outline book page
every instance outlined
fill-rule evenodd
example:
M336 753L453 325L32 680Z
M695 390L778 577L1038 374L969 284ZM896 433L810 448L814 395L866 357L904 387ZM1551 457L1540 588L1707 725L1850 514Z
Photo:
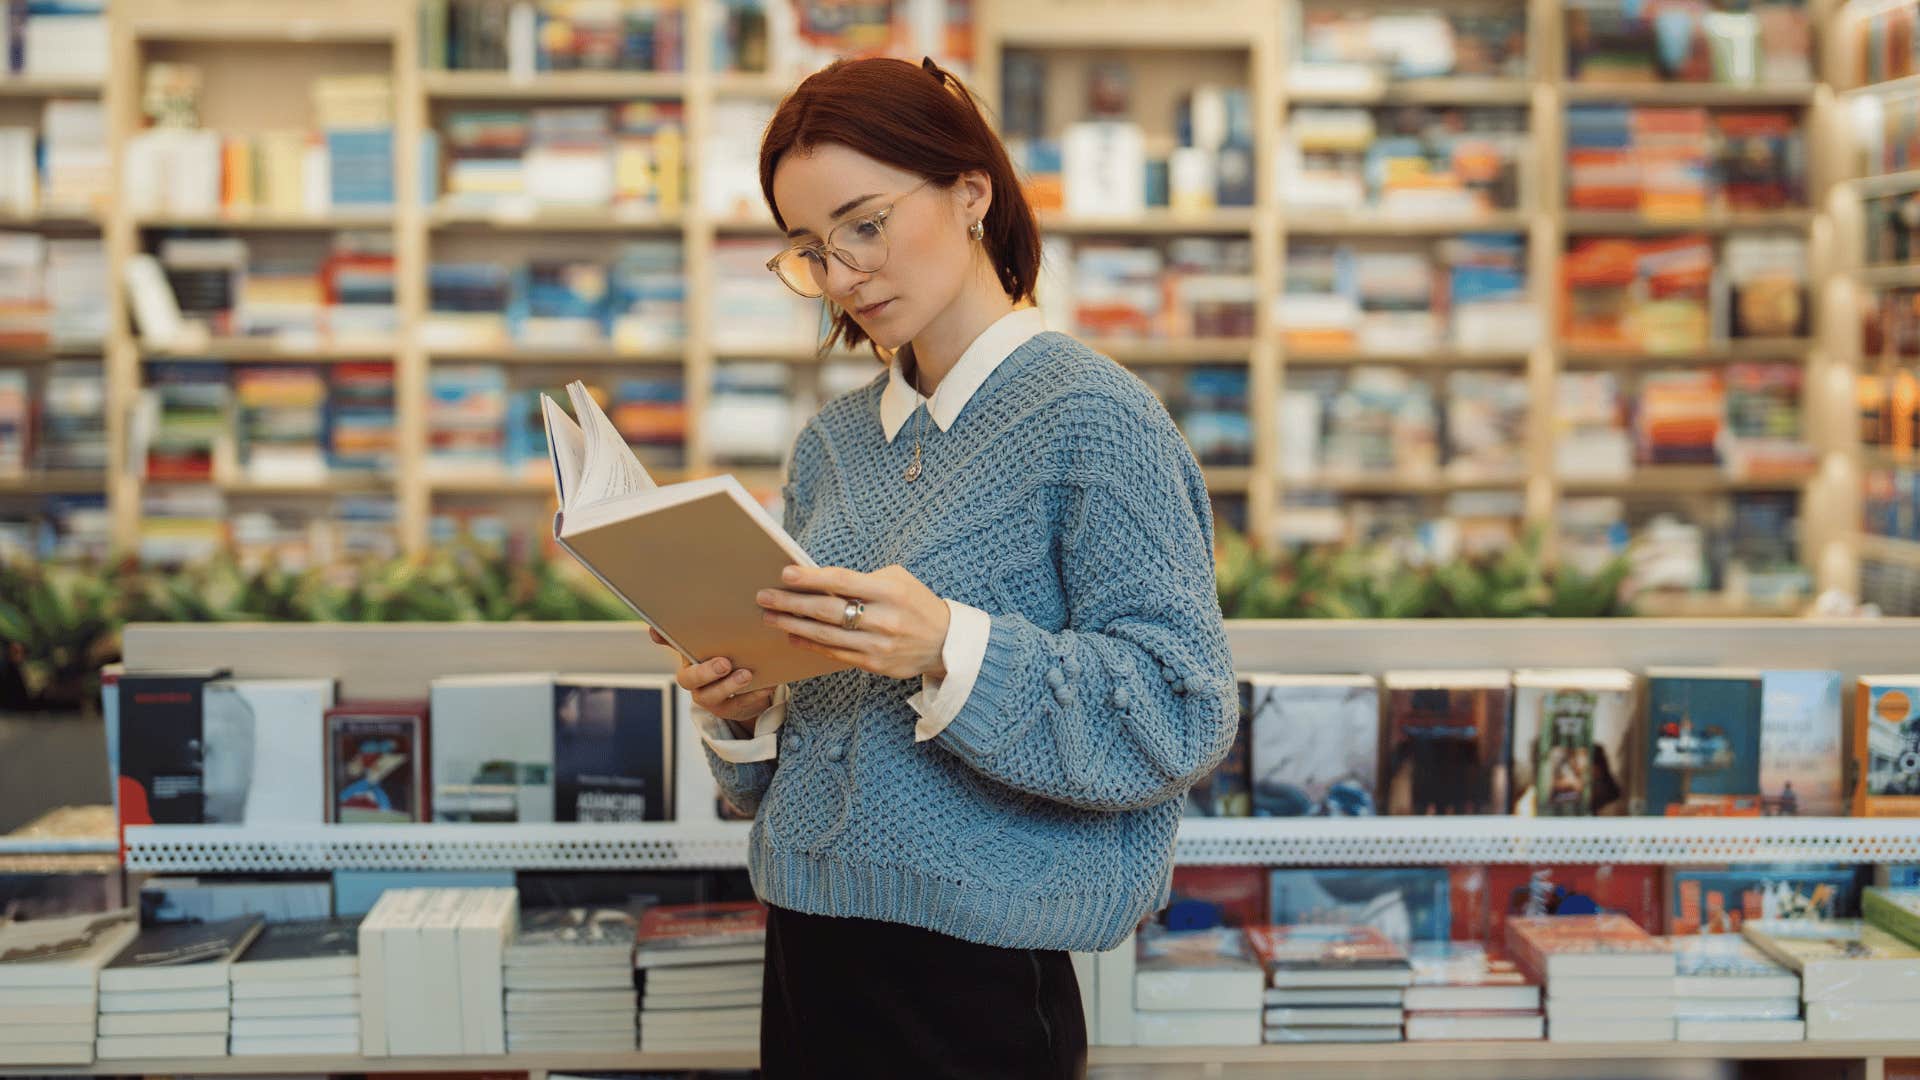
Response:
M541 404L554 478L557 504L563 512L568 508L569 500L577 489L583 469L584 438L579 427L549 395L541 394Z
M575 380L567 388L584 435L583 465L579 481L571 502L574 506L655 488L655 483L582 382Z

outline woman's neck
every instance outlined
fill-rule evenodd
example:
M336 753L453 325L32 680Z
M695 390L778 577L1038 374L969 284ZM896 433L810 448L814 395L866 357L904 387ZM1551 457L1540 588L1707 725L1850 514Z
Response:
M978 274L949 307L936 316L911 342L910 366L904 372L923 395L931 396L965 351L989 327L1015 308L985 259L980 259L975 266L986 269L985 281Z

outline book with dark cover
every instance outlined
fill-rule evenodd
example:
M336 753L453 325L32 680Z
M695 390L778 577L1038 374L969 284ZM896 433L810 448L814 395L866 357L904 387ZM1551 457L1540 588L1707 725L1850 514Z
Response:
M1852 866L1802 866L1697 868L1675 867L1668 871L1668 933L1674 935L1738 934L1746 921L1760 919L1793 919L1822 920L1858 917L1861 881Z
M1384 677L1387 699L1383 772L1387 812L1396 815L1473 815L1505 813L1508 806L1508 729L1511 694L1509 674L1502 671L1448 671L1440 672L1390 672Z
M1241 681L1239 689L1241 706L1236 734L1227 755L1211 773L1189 790L1185 813L1189 817L1246 817L1251 815L1251 799L1249 769L1250 704L1248 683Z
M225 675L225 671L125 672L119 680L119 801L121 825L172 824L201 824L205 817L204 779L208 747L203 726L203 698L205 683Z
M637 938L637 921L631 911L623 908L574 906L523 910L518 935L506 950L505 959L508 966L537 965L547 966L585 964L610 960L613 966L629 966Z
M629 822L673 820L673 730L672 683L663 677L562 676L555 682L553 702L555 822Z
M109 968L118 969L196 964L233 958L254 941L266 926L263 916L249 915L213 923L182 923L144 928L138 939L109 964Z
M342 966L337 961L357 959L360 917L336 917L267 924L255 942L239 957L234 975L237 981L250 975L292 977Z
M403 823L430 821L428 707L425 701L343 703L326 711L327 819L330 823Z
M1646 769L1646 814L1658 816L1690 812L1712 812L1741 798L1756 799L1760 792L1761 679L1758 671L1654 668L1648 671L1648 729Z
M1568 916L1613 913L1625 915L1644 927L1659 928L1662 924L1660 869L1648 866L1580 865L1536 866L1503 864L1487 866L1458 866L1451 869L1453 936L1459 940L1483 942L1496 947L1503 946L1507 919L1524 916Z
M1440 941L1449 939L1452 927L1447 869L1437 867L1359 868L1276 869L1269 878L1269 922L1275 925L1329 924L1347 926L1372 926L1403 947L1414 941Z

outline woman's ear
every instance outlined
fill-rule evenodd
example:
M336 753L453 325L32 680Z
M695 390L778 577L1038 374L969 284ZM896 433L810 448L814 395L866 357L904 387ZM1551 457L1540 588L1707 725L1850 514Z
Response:
M991 206L993 192L991 179L985 170L973 169L961 173L955 183L954 189L960 200L959 204L966 224L984 220Z

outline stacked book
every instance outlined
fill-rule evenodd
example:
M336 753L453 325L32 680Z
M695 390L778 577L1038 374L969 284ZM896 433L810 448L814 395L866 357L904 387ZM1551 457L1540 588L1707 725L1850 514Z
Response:
M762 979L765 960L766 909L756 902L656 906L644 912L638 924L633 962L641 991L640 1048L643 1052L719 1052L755 1049L758 1045Z
M507 1046L510 1052L557 1050L632 1050L636 1044L637 996L634 985L635 920L630 912L616 908L567 907L531 910L523 915L517 937L506 950L503 976Z
M1259 1045L1263 1005L1261 972L1242 929L1227 926L1170 932L1153 925L1139 934L1134 984L1135 1042L1139 1045Z
M137 917L131 909L113 912L0 924L0 1063L10 1066L37 1065L84 1065L93 1061L97 1034L98 978L102 966L122 951L138 934Z
M418 888L386 890L359 924L359 988L361 999L361 1051L366 1056L504 1054L506 1050L502 974L506 942L518 919L518 892L512 888Z
M171 924L147 928L100 972L98 1059L226 1057L230 1019L230 969L235 959L247 950L264 929L264 918L254 914L216 922Z
M1410 953L1414 984L1405 992L1406 1038L1410 1041L1472 1040L1539 1040L1546 1034L1539 985L1509 959L1476 942L1427 942L1416 945Z
M1507 946L1517 962L1545 985L1549 1040L1567 1042L1670 1042L1675 1036L1675 962L1673 953L1629 918L1615 914L1555 916L1523 916L1507 920Z
M292 1054L358 1055L361 1045L358 940L359 917L298 920L268 925L230 970L231 1002L230 1050L234 1056Z
M1413 975L1405 950L1374 926L1317 924L1249 927L1247 937L1269 986L1264 995L1265 1042L1396 1042L1401 1040L1405 996Z
M1920 948L1883 927L1887 890L1868 890L1862 904L1870 920L1796 921L1755 919L1744 924L1741 933L1764 953L1800 975L1807 1039L1876 1039L1908 1031L1920 1009Z
M1675 957L1676 1037L1681 1041L1801 1041L1805 1036L1805 1024L1800 1015L1800 978L1737 935L1709 934L1666 938Z

